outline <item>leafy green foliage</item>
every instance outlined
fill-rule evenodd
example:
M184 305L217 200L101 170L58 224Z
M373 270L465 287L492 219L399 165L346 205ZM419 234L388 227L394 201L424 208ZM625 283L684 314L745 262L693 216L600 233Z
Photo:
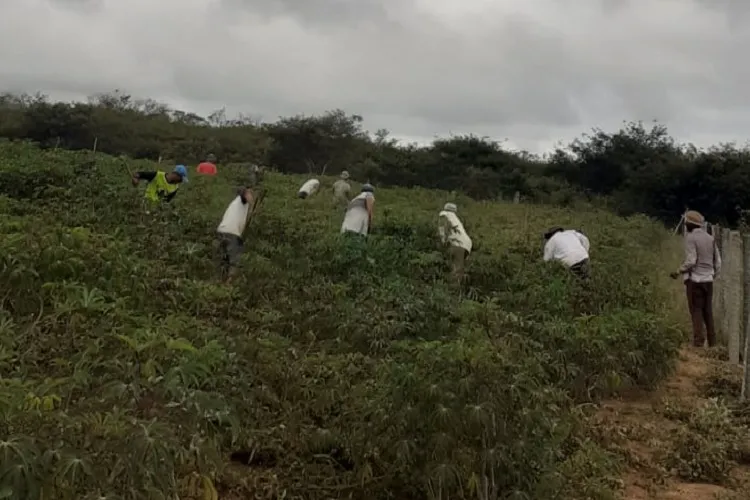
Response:
M475 242L464 290L456 290L446 278L447 267L435 241L436 214L449 195L434 190L397 188L378 190L374 232L366 241L339 236L340 215L324 192L303 202L294 196L303 177L269 173L265 179L266 199L249 227L241 271L230 286L220 284L214 259L216 225L247 169L227 165L216 178L194 176L170 205L145 213L141 192L129 184L128 170L157 168L149 162L127 162L101 154L40 150L25 143L0 143L0 212L0 492L11 498L211 498L218 492L225 498L480 498L597 498L613 498L615 461L587 438L579 405L631 385L651 385L664 376L676 354L681 335L665 319L671 307L664 262L680 258L663 229L642 216L624 220L600 211L577 213L539 206L473 202L457 195L460 213ZM560 266L541 263L541 233L553 223L580 227L592 240L593 277L590 286L576 281Z
M362 116L335 109L317 116L284 117L273 123L262 123L247 116L228 118L223 109L204 117L174 109L150 99L136 99L125 93L117 91L93 96L85 103L52 103L43 95L0 94L0 137L31 140L46 148L95 149L105 153L157 160L162 157L176 164L193 164L215 152L222 168L231 163L264 163L284 173L308 173L310 163L332 175L348 169L354 177L384 185L459 190L476 199L510 199L517 191L526 200L572 207L603 204L624 215L644 213L674 225L686 206L703 212L711 221L743 227L748 225L748 212L742 209L750 204L749 150L726 143L704 150L675 142L663 126L627 123L616 133L594 130L545 157L509 150L496 141L469 135L438 139L428 146L398 144L385 129L370 135L364 128ZM22 179L24 170L10 174L3 182L33 193L39 179ZM49 169L50 181L62 174Z
M675 432L673 449L666 458L668 466L674 469L682 478L695 482L721 483L726 481L748 438L748 429L735 421L729 408L717 399L712 399L688 414L684 426L679 427Z

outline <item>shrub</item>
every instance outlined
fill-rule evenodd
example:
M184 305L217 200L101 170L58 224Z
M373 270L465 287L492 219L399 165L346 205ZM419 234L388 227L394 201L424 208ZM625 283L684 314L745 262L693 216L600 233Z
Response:
M716 399L711 399L690 414L685 426L679 427L674 438L673 449L666 458L668 466L674 469L680 477L695 482L721 483L726 481L742 450L743 443L747 440L748 434L746 429L733 420L730 410Z

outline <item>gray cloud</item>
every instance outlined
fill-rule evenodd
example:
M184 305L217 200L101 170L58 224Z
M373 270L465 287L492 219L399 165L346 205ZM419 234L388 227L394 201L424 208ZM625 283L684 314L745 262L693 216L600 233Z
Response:
M750 46L750 4L729 0L662 0L646 3L627 0L540 0L522 3L505 0L163 0L5 0L0 3L0 88L7 90L45 91L54 96L85 95L117 88L204 114L221 107L271 120L279 116L338 108L363 115L369 129L388 128L397 136L430 140L437 134L470 133L489 136L529 150L543 150L595 127L615 128L625 120L661 121L681 141L743 140L750 132L750 98L745 97L750 73L743 60Z

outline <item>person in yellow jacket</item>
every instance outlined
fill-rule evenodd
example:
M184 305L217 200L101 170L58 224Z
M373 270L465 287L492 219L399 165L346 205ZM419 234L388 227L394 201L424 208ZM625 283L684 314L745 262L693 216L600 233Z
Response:
M163 171L140 171L135 173L132 178L132 182L135 187L138 183L143 180L149 183L145 192L146 199L154 203L163 201L168 203L174 198L181 184L188 182L187 171L184 165L179 165L171 172L167 173Z

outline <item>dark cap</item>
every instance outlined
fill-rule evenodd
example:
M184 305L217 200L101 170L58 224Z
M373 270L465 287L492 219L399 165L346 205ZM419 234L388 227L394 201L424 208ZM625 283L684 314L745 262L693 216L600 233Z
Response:
M564 231L563 227L556 226L548 229L544 234L544 239L548 240L556 233Z

